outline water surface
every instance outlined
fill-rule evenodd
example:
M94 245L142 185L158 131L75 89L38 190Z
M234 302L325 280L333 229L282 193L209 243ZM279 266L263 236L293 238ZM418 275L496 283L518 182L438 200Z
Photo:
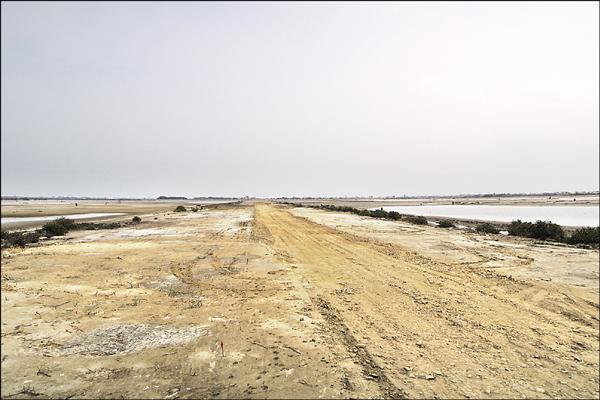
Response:
M534 222L538 220L548 221L565 226L598 226L600 222L599 207L595 206L511 206L489 205L426 205L424 206L396 206L382 207L387 211L396 211L402 214L445 217L449 218L507 222L519 219L525 222Z
M46 216L24 217L0 217L0 224L6 226L13 225L18 223L31 222L42 222L54 220L62 217L75 220L80 219L103 217L107 217L114 216L123 215L126 213L85 213L81 214L61 215Z

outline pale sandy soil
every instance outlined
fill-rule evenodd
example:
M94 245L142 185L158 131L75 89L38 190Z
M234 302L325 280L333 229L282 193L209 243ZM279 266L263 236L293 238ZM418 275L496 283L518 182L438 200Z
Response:
M583 249L565 245L520 238L480 234L471 231L442 229L430 226L424 226L394 221L379 220L347 213L327 212L309 208L294 208L292 214L307 218L311 221L349 233L391 244L399 245L403 249L428 257L435 261L452 265L474 265L493 269L506 275L537 280L554 281L578 286L598 289L600 277L598 267L598 251ZM597 297L598 293L593 291L592 298Z
M296 209L259 203L250 205L218 207L196 213L161 213L157 217L142 214L143 224L116 230L78 232L40 246L2 251L2 398L50 397L217 398L404 398L598 398L598 252L540 246L536 244L405 225L319 210Z

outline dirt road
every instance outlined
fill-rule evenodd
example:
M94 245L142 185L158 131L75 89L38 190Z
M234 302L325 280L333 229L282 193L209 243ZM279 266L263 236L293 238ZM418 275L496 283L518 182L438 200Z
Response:
M270 233L275 247L301 266L298 271L311 285L309 292L322 314L329 320L334 315L331 336L349 345L349 354L355 342L363 345L367 360L374 364L385 385L398 388L411 397L514 396L534 397L544 393L552 397L597 396L598 384L594 374L598 367L598 306L579 299L566 288L511 280L473 267L449 266L389 245L371 242L315 224L270 206L257 206L256 218Z
M2 396L12 398L40 396L183 398L187 397L400 398L507 398L598 398L598 289L508 276L479 264L456 264L375 236L379 221L369 220L369 229L335 229L299 216L294 209L259 202L255 205L229 206L197 213L161 214L157 220L147 218L139 227L113 231L81 232L53 244L2 252ZM586 253L571 255L574 261L590 256ZM366 227L359 218L352 223Z

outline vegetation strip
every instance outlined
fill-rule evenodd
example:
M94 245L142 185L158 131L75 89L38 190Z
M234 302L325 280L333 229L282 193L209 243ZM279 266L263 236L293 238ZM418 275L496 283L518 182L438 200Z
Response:
M140 216L134 216L131 222L126 223L120 222L99 223L85 222L77 223L71 219L62 217L44 224L41 228L33 231L21 230L13 231L1 230L1 248L12 247L24 247L28 244L33 243L38 243L42 237L51 238L55 236L63 236L73 230L88 230L111 229L115 229L133 224L137 224L141 222Z
M547 221L538 221L534 223L515 220L510 223L507 228L509 235L565 243L573 245L586 246L597 248L600 246L600 227L585 227L576 229L573 233L568 236L560 225ZM331 211L348 212L362 216L387 219L392 220L400 220L411 223L421 225L427 225L427 219L422 216L407 215L401 214L395 211L386 211L381 208L377 210L359 209L347 206L323 205L325 204L306 206L301 203L293 203L285 202L282 204L287 204L299 207L304 207L317 208ZM490 223L482 223L476 226L475 230L480 233L499 234L501 227ZM444 228L451 228L456 227L455 223L451 220L445 219L437 222L439 227Z

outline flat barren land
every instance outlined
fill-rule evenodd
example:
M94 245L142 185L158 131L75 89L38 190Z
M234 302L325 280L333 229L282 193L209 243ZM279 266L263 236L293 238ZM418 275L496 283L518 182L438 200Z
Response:
M599 270L598 251L513 238L407 224L320 210L258 202L235 205L212 206L200 211L177 213L149 209L138 225L111 230L79 231L26 249L14 248L2 251L2 361L1 396L5 398L57 397L96 398L199 398L599 398Z

